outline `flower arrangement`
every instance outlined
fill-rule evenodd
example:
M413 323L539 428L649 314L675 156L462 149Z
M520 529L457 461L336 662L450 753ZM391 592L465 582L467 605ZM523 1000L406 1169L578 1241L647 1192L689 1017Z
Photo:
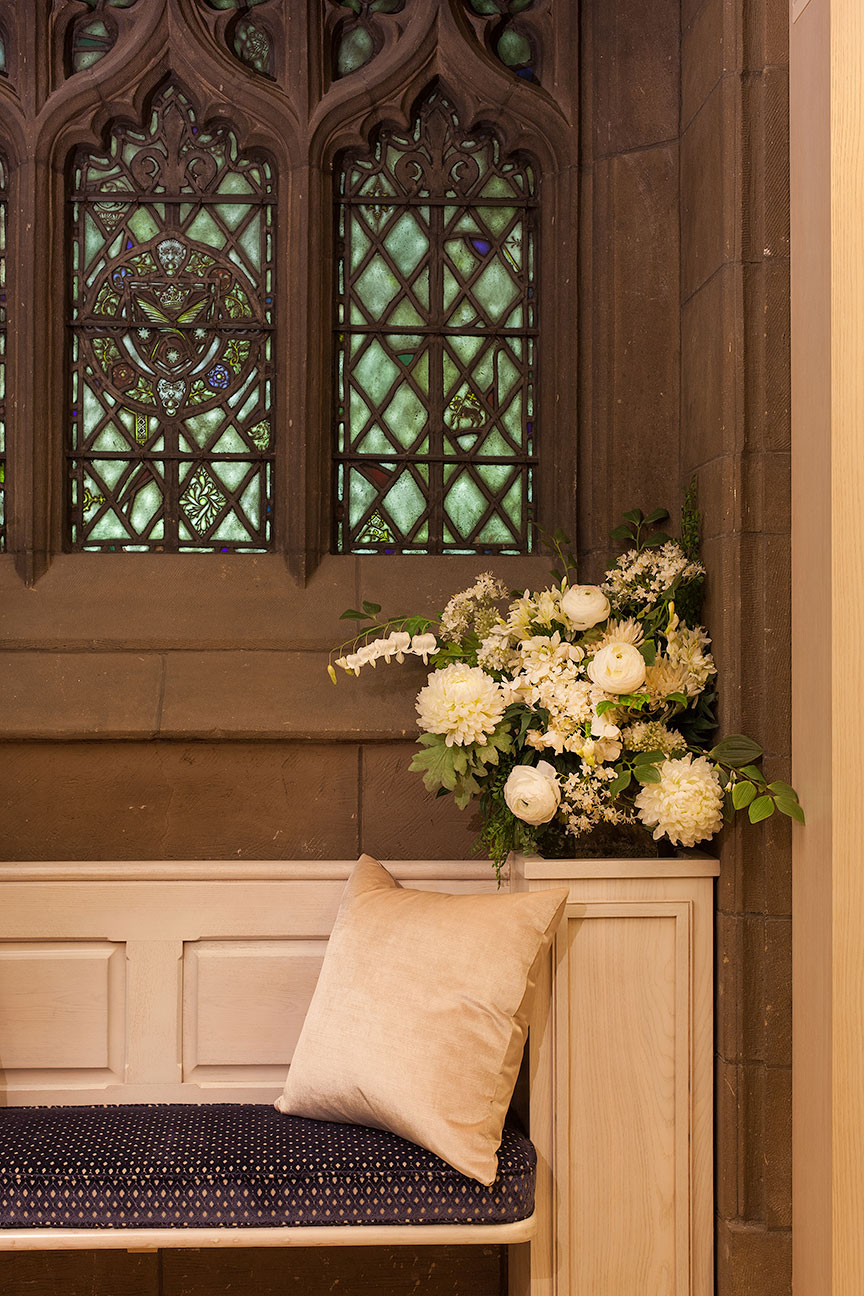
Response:
M453 795L459 808L478 801L481 815L480 841L499 870L510 849L535 850L548 855L579 854L587 841L607 843L610 835L629 836L641 854L650 840L689 847L713 837L735 812L746 809L753 824L778 811L804 823L795 789L780 781L767 782L757 764L762 748L746 735L730 735L713 745L716 670L707 633L698 622L705 569L698 559L698 519L688 492L679 542L657 529L669 513L630 511L611 536L631 543L598 585L577 584L568 539L560 529L545 539L559 562L548 589L512 594L488 572L453 596L438 618L407 616L381 618L377 603L346 611L342 617L367 623L357 636L341 645L334 665L357 676L364 666L419 656L432 669L416 700L421 744L411 763L431 792Z

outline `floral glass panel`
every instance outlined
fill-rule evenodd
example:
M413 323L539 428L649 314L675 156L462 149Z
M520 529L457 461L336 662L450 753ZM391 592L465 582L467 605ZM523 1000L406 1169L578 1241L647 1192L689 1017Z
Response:
M436 92L425 101L410 132L383 130L370 154L351 153L341 172L338 211L337 354L335 436L336 545L341 552L525 552L531 549L536 457L534 416L536 317L534 180L527 162L503 158L494 135L478 130L466 135L449 103Z
M272 336L274 179L265 159L241 156L229 129L202 130L187 99L170 87L155 102L146 128L118 127L105 156L81 152L76 159L72 200L70 435L68 441L70 543L75 550L260 551L272 548L273 418Z
M6 322L7 316L6 293L6 166L0 159L0 552L6 548L6 511L5 502L6 458Z

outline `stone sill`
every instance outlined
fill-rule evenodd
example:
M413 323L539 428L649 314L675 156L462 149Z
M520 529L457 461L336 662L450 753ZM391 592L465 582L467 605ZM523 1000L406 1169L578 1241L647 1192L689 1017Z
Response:
M549 555L501 558L482 556L325 555L305 587L290 575L283 555L168 555L124 554L58 554L34 588L27 588L16 573L12 554L0 555L0 606L3 610L0 649L71 651L284 650L328 650L354 633L357 624L339 620L343 609L369 601L381 604L385 615L430 614L441 610L452 594L473 583L480 571L491 570L513 589L548 585L553 561Z
M284 740L331 741L395 740L416 737L414 699L426 676L421 661L381 664L358 679L342 675L334 687L326 674L327 654L315 652L89 652L0 652L0 687L4 701L0 723L0 741L145 740Z

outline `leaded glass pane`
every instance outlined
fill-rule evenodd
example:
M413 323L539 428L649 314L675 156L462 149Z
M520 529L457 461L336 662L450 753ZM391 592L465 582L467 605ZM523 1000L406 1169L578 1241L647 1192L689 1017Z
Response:
M146 128L118 127L105 156L79 151L74 168L71 318L72 370L69 441L69 538L73 548L90 550L263 551L272 547L273 388L271 338L273 325L271 248L275 190L271 166L261 157L242 157L229 129L200 129L190 103L171 86L156 100Z
M336 388L335 437L336 547L340 552L526 552L531 549L536 455L534 426L536 318L534 179L530 165L503 157L492 133L478 131L467 137L449 103L436 92L424 102L409 133L384 129L370 153L350 153L340 174L337 217Z

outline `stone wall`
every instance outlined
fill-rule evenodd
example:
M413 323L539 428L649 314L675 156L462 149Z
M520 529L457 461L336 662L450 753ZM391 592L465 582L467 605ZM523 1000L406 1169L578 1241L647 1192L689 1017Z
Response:
M608 529L627 507L678 506L691 476L697 474L709 578L706 614L721 672L723 729L748 731L764 742L772 775L788 777L789 655L788 134L786 0L583 0L581 38L582 155L578 210L580 261L578 536L585 580L596 576L608 555ZM0 675L4 698L0 782L6 859L355 856L361 848L393 857L466 855L474 834L469 815L424 795L418 777L409 773L414 691L422 675L381 666L372 678L331 687L324 671L326 648L345 632L337 614L364 596L394 607L438 607L477 564L472 560L328 559L300 592L277 557L208 562L194 598L173 595L171 556L158 565L106 566L94 585L61 556L31 591L20 585L9 558L0 559L0 595L6 621ZM717 915L717 1296L785 1296L790 1290L790 854L786 824L725 833ZM315 1296L303 1257L202 1256L158 1262L156 1257L1 1257L0 1286L11 1296L53 1286L105 1296L120 1282L136 1292L213 1296L237 1279L264 1292L302 1283ZM465 1291L465 1256L425 1256L386 1276L389 1291ZM383 1290L382 1270L364 1278L337 1256L320 1289L351 1278L357 1290ZM500 1279L500 1255L479 1256L470 1291L494 1290ZM549 562L518 559L506 573L513 585L544 580Z
M704 525L703 555L709 570L706 612L722 680L721 722L724 732L747 731L763 742L769 776L788 779L790 746L789 379L788 21L786 0L684 0L682 10L681 191L681 320L682 324L681 479L697 474ZM780 1296L791 1291L791 865L788 820L724 833L717 901L717 1296Z

